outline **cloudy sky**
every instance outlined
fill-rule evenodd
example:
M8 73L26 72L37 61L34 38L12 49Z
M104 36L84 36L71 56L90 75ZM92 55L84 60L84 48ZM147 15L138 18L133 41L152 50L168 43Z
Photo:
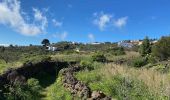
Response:
M114 42L127 39L142 39L146 36L149 36L151 38L158 38L163 35L169 35L170 31L170 0L0 0L0 44L17 44L21 45L36 44L40 44L43 38L48 38L51 42L66 41L89 42L99 41L100 42L109 41Z

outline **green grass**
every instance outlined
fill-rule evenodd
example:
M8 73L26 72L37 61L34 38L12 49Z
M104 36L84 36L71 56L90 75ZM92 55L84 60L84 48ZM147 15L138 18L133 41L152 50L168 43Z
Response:
M73 98L70 92L69 92L63 87L62 82L62 77L61 76L57 78L56 82L51 85L52 86L47 87L45 92L46 96L44 99L45 100L72 100Z
M0 74L1 74L6 70L10 68L16 68L21 66L22 64L22 63L18 61L8 63L4 62L6 61L0 60Z
M112 73L106 72L104 66L107 70L107 65L100 67L92 71L83 71L76 73L76 75L75 76L80 80L87 84L91 89L97 91L101 91L110 96L119 100L127 99L132 100L167 100L169 99L167 95L161 94L161 91L159 91L160 93L158 94L153 92L150 87L147 86L144 81L137 79L134 75L133 77L126 75L126 73L125 69L122 69L123 67L117 70L115 69L110 69L111 68L110 66L108 70ZM138 69L133 69L134 71Z
M0 60L0 73L2 73L7 66L8 65L4 62L6 61Z

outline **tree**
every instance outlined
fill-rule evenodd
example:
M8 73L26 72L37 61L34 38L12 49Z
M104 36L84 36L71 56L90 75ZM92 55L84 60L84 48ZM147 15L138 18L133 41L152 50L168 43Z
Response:
M44 45L42 46L46 46L50 44L50 41L47 39L42 39L44 40L40 43Z
M139 49L139 54L140 52L141 56L145 56L151 53L151 46L150 41L148 37L144 37L146 38L144 39L142 44L141 45Z
M102 62L106 62L106 57L104 56L105 55L99 52L98 52L92 55L92 61Z
M163 37L155 44L154 45L152 49L152 55L162 61L163 60L167 60L170 56L170 36L168 37Z

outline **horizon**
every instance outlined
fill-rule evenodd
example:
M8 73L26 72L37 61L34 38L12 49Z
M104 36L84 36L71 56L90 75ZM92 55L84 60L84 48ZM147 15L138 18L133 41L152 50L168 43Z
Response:
M107 2L103 0L100 1L96 0L90 1L92 0L73 0L53 0L49 2L48 0L42 0L44 1L36 0L23 1L15 0L0 0L0 33L1 31L0 44L10 45L8 44L19 45L29 45L31 44L36 45L40 45L42 40L46 38L50 40L51 43L55 43L61 41L67 41L87 43L94 42L116 42L124 40L135 40L144 39L146 35L151 39L158 39L163 36L169 36L170 32L170 24L167 22L170 22L170 14L166 13L170 10L170 1L166 0L157 0L159 1L151 0L141 0L143 1L135 0L128 0L126 1L122 0L116 1L108 0Z

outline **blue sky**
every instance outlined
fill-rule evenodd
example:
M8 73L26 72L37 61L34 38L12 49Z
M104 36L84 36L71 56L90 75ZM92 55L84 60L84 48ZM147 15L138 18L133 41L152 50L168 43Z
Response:
M114 42L122 40L131 39L135 40L138 39L142 39L146 36L149 36L151 38L158 38L162 36L169 35L170 31L170 0L19 0L0 0L0 44L17 44L21 45L36 44L40 44L43 38L48 38L51 42L66 41L89 42L99 41L100 42L109 41Z

